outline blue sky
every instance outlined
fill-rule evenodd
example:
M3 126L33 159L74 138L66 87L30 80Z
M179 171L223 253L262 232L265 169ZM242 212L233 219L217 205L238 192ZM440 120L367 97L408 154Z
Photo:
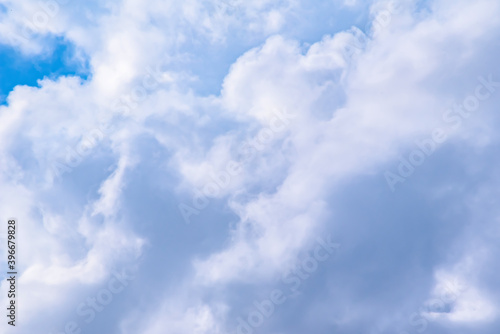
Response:
M0 73L1 80L0 93L1 103L5 105L7 95L12 91L15 86L20 85L37 86L37 81L47 77L54 79L62 75L79 75L85 78L88 74L88 68L86 68L86 62L75 61L73 53L74 45L63 40L55 38L50 44L52 44L48 54L30 55L23 54L22 52L8 45L0 45L1 64Z
M76 3L59 0L0 1L0 220L18 219L18 320L15 328L2 321L0 333L221 334L341 333L345 334L498 333L500 327L499 250L498 173L500 78L498 63L500 2L493 0L450 0L404 1L376 0L184 1L136 0ZM1 304L8 305L6 279L1 282ZM1 267L6 268L6 252L2 252ZM5 245L5 230L0 232L0 242Z

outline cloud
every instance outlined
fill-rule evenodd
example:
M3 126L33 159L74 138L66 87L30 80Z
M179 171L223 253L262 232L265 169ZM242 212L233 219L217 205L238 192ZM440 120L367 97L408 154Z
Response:
M457 103L463 103L484 80L500 81L496 56L500 5L493 0L406 2L396 8L387 0L370 3L370 21L342 31L324 31L309 38L310 45L289 29L306 4L293 1L214 2L134 1L78 4L54 2L5 2L17 15L3 13L0 34L9 45L27 54L50 53L50 41L57 36L70 41L89 61L92 73L87 80L74 76L40 80L38 87L18 86L8 95L8 105L0 107L0 212L16 216L20 223L20 305L26 305L21 328L24 332L60 330L82 298L106 282L115 268L129 265L146 273L140 289L132 286L102 324L109 333L196 333L233 333L236 321L256 297L266 295L277 279L302 257L319 235L332 232L346 248L337 267L326 263L292 299L261 328L267 332L341 331L347 333L405 330L413 313L439 334L448 326L486 326L493 331L497 315L494 263L497 253L496 202L495 149L498 143L496 106L500 95L495 84L485 87L491 94L455 128L427 160L392 193L384 177L437 128L452 128ZM220 94L201 93L196 86L214 74L208 66L215 57L221 81ZM184 203L208 226L186 225L178 207ZM458 280L468 287L451 299L446 294L449 284ZM214 226L211 236L201 237L201 245L194 244L198 234L210 229ZM418 216L422 221L397 221L405 214ZM42 318L59 311L55 326ZM355 12L362 4L343 2ZM442 253L451 248L456 256L449 258ZM35 24L36 30L28 32L25 24ZM489 233L477 231L480 221ZM155 297L146 303L141 294ZM101 323L95 322L87 328L92 331ZM144 313L136 305L146 305Z

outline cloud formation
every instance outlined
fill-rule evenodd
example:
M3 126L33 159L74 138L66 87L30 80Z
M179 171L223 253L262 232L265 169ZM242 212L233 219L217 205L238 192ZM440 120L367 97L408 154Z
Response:
M74 3L60 0L4 2L0 32L3 43L27 55L51 54L55 38L75 46L75 61L90 65L89 77L67 76L41 79L37 87L16 86L0 109L0 219L16 216L20 226L19 329L6 328L4 333L57 333L74 330L123 334L148 333L330 333L401 333L498 332L498 231L496 202L499 177L497 170L500 82L498 66L500 4L494 0L388 1L321 1L315 6L303 1L123 1ZM280 307L256 327L248 317L266 302L290 274L307 276ZM94 307L95 318L88 322L77 308L91 298L104 300L110 283L125 267L134 279L101 310ZM341 246L336 258L318 262L314 272L300 270L322 236ZM324 28L325 15L340 20L346 28ZM1 301L5 305L7 284L3 280Z

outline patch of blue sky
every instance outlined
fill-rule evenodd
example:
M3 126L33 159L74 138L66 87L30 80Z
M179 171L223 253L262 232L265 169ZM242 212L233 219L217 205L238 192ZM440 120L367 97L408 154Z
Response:
M53 39L53 46L52 51L47 54L33 55L25 55L20 51L10 46L0 44L0 105L7 105L7 95L18 85L38 86L38 80L48 77L54 79L61 76L76 75L86 79L89 74L89 61L85 58L77 57L77 51L74 45L60 37L57 37Z
M173 65L177 70L182 69L186 70L195 77L196 81L191 83L190 87L197 94L206 96L211 95L219 95L221 90L224 79L228 73L231 65L242 55L251 49L262 45L269 35L264 33L253 36L242 36L241 32L229 30L225 36L225 42L215 42L192 35L183 48L179 51L190 55L189 59L184 58ZM308 8L300 8L300 14L291 14L285 15L286 19L281 28L275 33L288 39L297 40L304 48L305 53L309 46L319 41L326 35L333 35L341 31L347 30L354 26L365 32L369 21L369 9L363 6L340 6L331 1L323 0Z

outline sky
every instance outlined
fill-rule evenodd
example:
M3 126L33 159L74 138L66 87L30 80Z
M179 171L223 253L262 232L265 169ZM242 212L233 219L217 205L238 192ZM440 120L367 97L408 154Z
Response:
M316 0L156 0L138 1L0 0L0 10L0 301L3 311L0 334L286 334L418 334L497 334L500 330L500 214L499 210L500 90L500 2L496 0ZM16 299L9 297L8 252L8 221L16 220ZM16 308L15 326L10 325L7 308L14 299Z

